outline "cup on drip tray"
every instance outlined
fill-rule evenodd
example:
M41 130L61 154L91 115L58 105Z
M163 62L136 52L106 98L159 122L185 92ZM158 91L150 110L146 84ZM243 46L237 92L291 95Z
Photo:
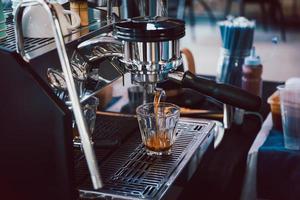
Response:
M136 110L139 126L143 143L145 147L146 151L148 155L171 155L171 150L176 138L176 127L179 120L180 114L180 108L176 105L169 103L164 102L156 103L148 103L140 105Z
M91 142L92 140L92 135L94 131L96 120L97 112L97 108L99 105L99 99L96 97L92 96L81 104L82 108L82 111L86 121L88 130L90 135L89 134ZM81 144L81 141L79 133L74 119L73 130L73 142L79 145Z

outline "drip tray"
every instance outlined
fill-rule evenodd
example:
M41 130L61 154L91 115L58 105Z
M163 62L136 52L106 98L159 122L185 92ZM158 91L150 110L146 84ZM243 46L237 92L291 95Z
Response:
M120 146L103 156L103 151L109 151L106 149L95 149L97 160L99 161L100 171L104 183L104 187L98 190L94 190L91 183L90 178L87 173L87 169L85 159L81 159L81 164L77 163L76 173L84 171L86 175L84 180L79 185L80 197L86 199L92 198L121 199L161 199L165 194L175 180L184 169L187 169L187 176L191 176L197 168L202 156L214 139L214 129L215 125L214 121L182 118L177 126L177 138L172 148L172 154L168 156L148 156L141 141L139 130L134 130Z

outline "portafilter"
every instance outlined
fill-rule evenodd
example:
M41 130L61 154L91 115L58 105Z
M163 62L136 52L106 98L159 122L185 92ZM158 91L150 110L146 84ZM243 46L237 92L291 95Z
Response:
M227 84L223 84L207 79L201 78L190 72L181 72L175 71L182 63L182 58L180 52L179 39L185 35L185 23L181 20L157 16L159 17L138 17L122 21L114 24L114 35L116 38L124 43L123 58L120 60L125 63L132 76L132 81L139 84L144 85L148 93L154 92L157 83L168 79L179 83L184 87L193 89L199 92L212 97L224 103L248 110L254 111L260 109L261 101L260 97L253 95L237 87Z
M114 36L124 42L123 58L120 60L127 65L127 69L131 72L133 82L144 84L155 84L166 79L168 73L176 69L182 62L179 45L179 39L185 35L185 31L184 22L180 20L163 17L138 17L123 21L115 24L114 29Z

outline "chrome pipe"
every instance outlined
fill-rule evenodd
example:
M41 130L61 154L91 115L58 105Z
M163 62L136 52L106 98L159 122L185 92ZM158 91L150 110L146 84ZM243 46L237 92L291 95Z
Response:
M124 48L122 43L111 36L107 35L103 36L98 36L89 40L87 40L81 43L77 46L77 49L82 52L83 55L91 62L107 57L123 57L123 48Z
M223 127L226 129L232 128L231 127L233 120L233 108L232 106L227 104L223 104Z
M152 17L159 16L168 16L168 1L166 0L139 0L139 8L140 16L148 16Z
M97 162L93 148L90 140L85 118L84 117L82 112L80 103L76 89L75 84L73 77L69 59L67 54L61 29L58 19L57 15L53 7L49 4L42 0L23 0L18 6L16 10L15 19L16 25L15 29L16 37L16 47L17 51L27 63L29 60L26 56L24 48L24 41L22 29L22 17L25 7L35 5L41 5L43 9L47 12L54 33L54 37L61 65L65 78L66 83L74 114L80 136L81 137L83 150L86 158L94 189L100 189L103 185L100 175Z
M15 26L16 44L16 50L23 59L25 62L29 63L29 59L26 54L24 45L25 45L22 26L22 18L25 7L37 5L38 3L34 1L23 1L17 6L16 11L14 16Z
M107 0L107 24L111 24L113 21L113 10L112 12L113 6L113 0Z
M168 15L168 0L157 0L156 3L156 16L162 16L167 17Z

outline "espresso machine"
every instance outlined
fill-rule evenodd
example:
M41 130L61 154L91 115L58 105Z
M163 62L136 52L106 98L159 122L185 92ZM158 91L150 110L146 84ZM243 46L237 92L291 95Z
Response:
M146 97L155 92L158 83L168 80L177 82L184 87L191 88L225 103L249 110L257 110L260 105L260 99L237 88L201 78L189 72L179 72L176 68L182 64L179 41L185 34L185 26L183 21L166 17L167 0L140 1L145 13L141 16L118 21L110 16L111 1L107 2L108 13L103 14L96 6L89 9L100 15L92 20L88 27L83 27L66 36L62 35L60 25L55 11L50 4L42 0L25 0L18 5L14 19L10 16L7 20L8 37L0 43L1 66L4 66L1 82L4 87L1 103L2 139L1 152L5 152L3 158L6 162L1 166L1 177L5 185L4 196L10 194L11 199L19 198L28 199L48 199L95 199L99 198L110 199L161 199L165 197L172 185L182 176L187 180L191 177L203 155L212 144L217 130L216 122L210 120L181 118L177 126L177 138L171 156L163 157L155 157L147 156L141 142L136 120L133 116L113 114L103 114L98 116L92 142L91 134L82 110L81 104L125 74L130 73L132 82L144 86ZM25 8L38 5L48 13L55 38L24 38L22 31L22 14ZM79 148L74 148L73 131L72 126L76 122L81 142Z

